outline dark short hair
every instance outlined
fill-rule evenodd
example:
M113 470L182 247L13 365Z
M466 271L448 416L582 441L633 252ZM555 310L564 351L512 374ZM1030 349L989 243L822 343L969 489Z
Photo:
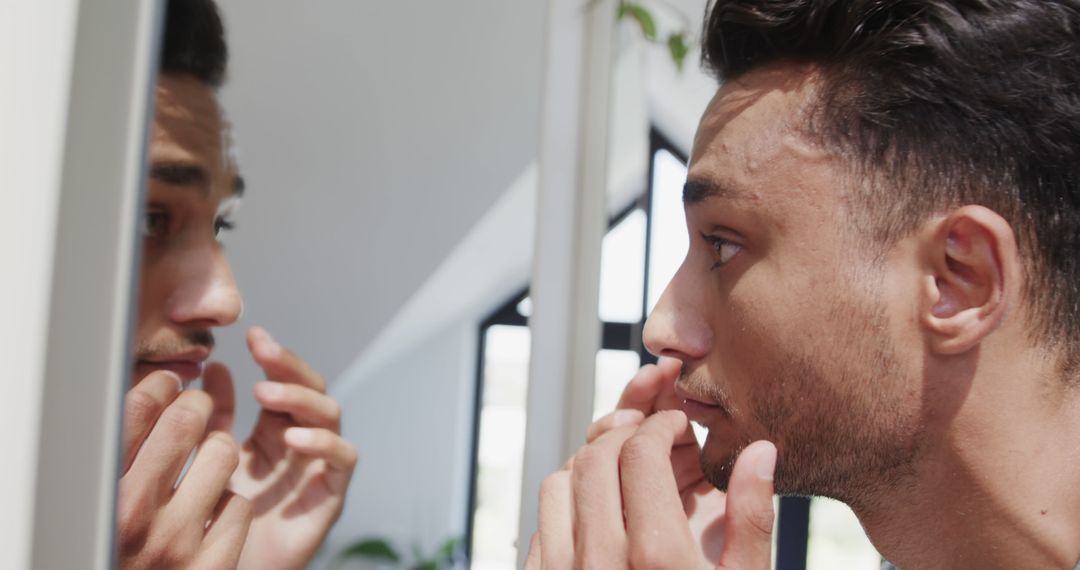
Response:
M865 199L855 200L876 237L874 244L891 243L910 232L929 215L965 204L981 204L999 213L1013 226L1025 264L1025 296L1031 307L1031 330L1043 343L1068 343L1071 363L1080 343L1080 0L715 0L708 10L702 42L704 65L725 80L771 63L807 63L819 70L817 95L805 122L806 132L853 164L853 190Z
M228 52L222 20L213 0L168 0L160 64L160 73L189 74L211 87L218 88L224 81L228 58Z

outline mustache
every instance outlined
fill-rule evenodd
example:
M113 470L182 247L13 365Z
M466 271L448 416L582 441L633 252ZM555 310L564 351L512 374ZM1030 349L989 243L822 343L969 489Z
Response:
M208 351L212 351L216 343L214 336L210 331L193 331L184 333L177 337L172 337L165 339L155 339L138 343L134 349L135 360L149 360L183 353L198 348L204 348Z
M681 368L677 383L682 385L688 392L704 396L717 405L728 418L733 418L736 412L735 407L726 391L721 387L709 381L703 373L692 371L684 364Z

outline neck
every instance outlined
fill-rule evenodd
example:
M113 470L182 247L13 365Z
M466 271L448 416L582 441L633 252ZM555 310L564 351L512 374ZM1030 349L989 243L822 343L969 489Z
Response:
M1014 358L1012 362L980 363L978 369L1001 371L996 373L972 375L967 383L943 374L944 385L963 394L944 396L956 404L948 414L937 408L929 420L928 440L913 473L904 483L873 493L873 499L852 505L876 547L889 561L904 569L961 568L1072 568L1080 561L1080 401L1079 390L1067 390L1054 374L1044 374L1046 361L1033 358Z

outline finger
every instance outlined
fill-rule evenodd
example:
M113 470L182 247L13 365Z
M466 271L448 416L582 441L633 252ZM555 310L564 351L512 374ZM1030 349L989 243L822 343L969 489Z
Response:
M641 422L644 418L644 414L641 410L635 409L617 409L592 423L588 428L586 438L587 443L591 443L603 434L620 427L628 425L635 425Z
M570 471L558 471L544 478L540 488L539 513L539 540L541 551L540 557L545 569L563 569L573 567L574 556L572 492Z
M157 371L148 375L126 394L123 419L123 439L124 461L122 475L128 471L141 446L164 410L182 391L182 382L179 376L170 371Z
M342 492L346 489L358 459L358 452L354 447L338 434L327 429L315 428L291 427L286 430L284 435L286 444L292 449L301 454L322 459L326 462L327 468L326 478L328 486L333 490Z
M772 536L774 519L773 496L773 479L777 455L776 447L766 440L753 443L742 452L734 465L728 487L725 517L725 540L718 567L724 569L763 569L771 567Z
M226 366L220 363L215 362L209 364L204 371L203 380L203 390L213 399L213 412L208 423L208 430L232 433L236 404L233 380L230 372Z
M206 531L202 549L195 567L202 568L236 568L246 539L253 515L251 503L245 498L228 491L226 491L219 501L212 521Z
M121 480L121 491L137 494L150 493L152 504L163 505L170 495L183 467L192 450L202 441L213 405L208 395L200 390L187 390L180 394L164 411L140 449L127 473Z
M542 566L541 549L540 545L539 532L533 534L527 556L524 566L524 570L541 570Z
M166 510L166 516L182 521L188 527L195 525L201 538L204 523L210 520L219 501L226 489L230 478L239 463L239 451L233 438L224 432L214 432L205 439L200 446L191 466L185 474Z
M695 445L675 445L671 451L671 463L678 489L680 493L700 483L705 478L701 467L700 458L700 449Z
M681 367L681 361L668 357L662 357L656 365L644 365L627 385L623 392L617 405L617 409L637 409L648 415L662 409L678 409L679 402L674 392L674 385L679 375Z
M253 327L248 331L247 338L248 346L256 362L264 371L269 379L281 382L294 383L310 387L320 392L326 392L326 383L322 376L312 368L303 360L275 341L266 330L260 327Z
M619 568L625 566L626 538L623 516L623 503L620 490L619 455L624 443L637 431L637 425L631 425L618 428L608 432L580 450L575 456L571 479L574 519L574 563L582 568L605 567Z
M259 403L267 410L291 415L297 422L305 426L325 428L335 432L340 432L341 406L335 400L323 393L302 385L268 381L255 384L255 396Z
M269 458L275 458L283 456L287 452L288 447L284 439L284 433L288 429L296 426L296 422L291 416L263 409L259 414L249 440L259 455Z
M667 546L678 549L678 541L691 544L692 540L671 462L671 451L677 437L690 428L686 415L679 411L663 411L647 418L629 440L623 445L620 457L621 485L631 559L640 559L641 550L653 548L657 536L673 537ZM648 560L656 554L650 550Z

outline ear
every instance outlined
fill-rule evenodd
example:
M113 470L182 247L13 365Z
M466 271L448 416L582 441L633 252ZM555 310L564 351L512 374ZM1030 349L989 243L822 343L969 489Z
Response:
M935 352L944 355L962 354L976 347L1002 323L1011 305L1018 298L1020 269L1015 236L1009 223L993 210L980 206L964 206L935 221L929 230L925 249L927 273L924 292L927 300L921 315L923 324L930 336L931 349Z

